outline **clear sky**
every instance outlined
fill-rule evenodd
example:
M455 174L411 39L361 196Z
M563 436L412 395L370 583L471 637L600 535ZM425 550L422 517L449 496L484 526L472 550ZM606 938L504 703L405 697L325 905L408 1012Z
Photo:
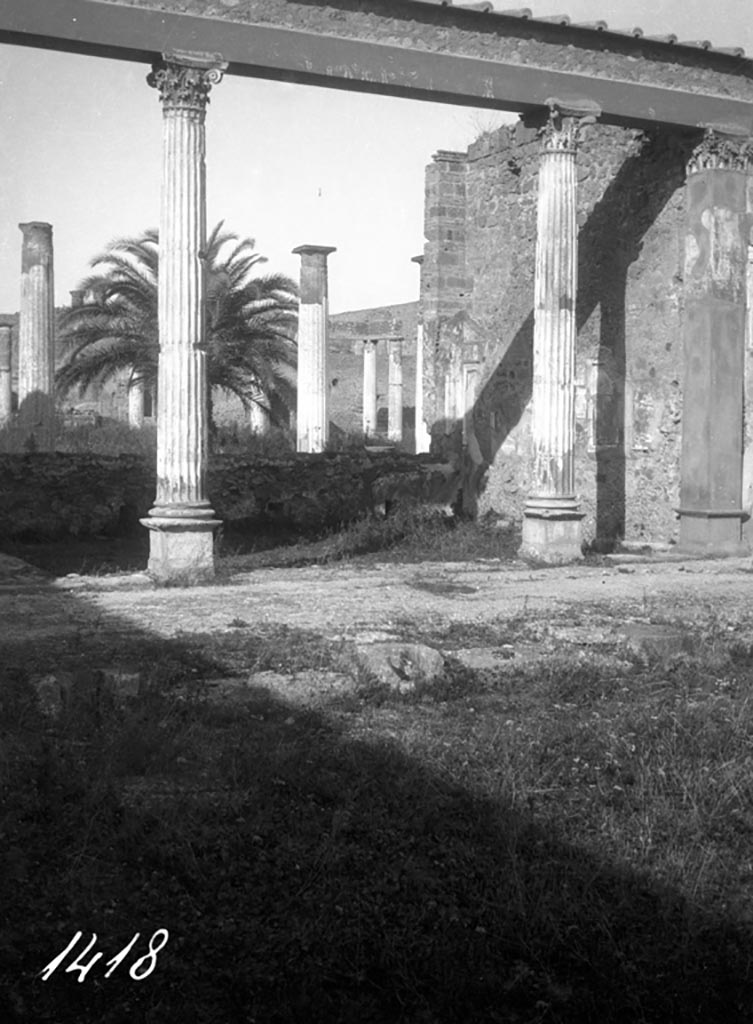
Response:
M255 238L258 250L269 258L268 269L297 275L299 262L290 250L304 242L338 247L330 259L330 310L341 311L417 299L418 271L410 258L423 250L423 187L425 167L437 149L464 149L483 129L501 124L505 117L494 112L227 76L212 92L207 121L208 225L222 218L232 231ZM91 259L113 239L158 224L161 157L161 114L157 93L145 84L146 66L0 45L0 313L18 310L21 236L17 223L30 220L50 221L54 229L56 304L65 304ZM498 9L528 4L536 17L567 12L574 21L606 20L614 28L641 26L648 35L673 32L682 39L708 38L717 46L741 45L753 57L753 0L563 0L495 0Z

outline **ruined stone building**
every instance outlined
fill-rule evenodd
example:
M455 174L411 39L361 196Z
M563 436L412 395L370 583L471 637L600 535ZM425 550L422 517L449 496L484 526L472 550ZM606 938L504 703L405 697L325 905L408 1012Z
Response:
M684 347L689 291L683 287L698 255L687 223L686 166L693 147L687 136L593 124L582 130L577 153L577 300L575 304L574 401L575 492L582 503L584 541L604 550L620 540L666 542L677 540L682 456L684 391L693 375ZM426 415L435 448L464 453L464 502L471 510L521 518L534 483L531 427L534 362L534 293L540 130L521 123L482 135L465 153L437 152L426 172L425 244L420 313L424 325ZM740 430L743 392L742 349L734 353L722 325L714 341L721 357L705 346L696 355L699 394L718 395L718 406L701 428L707 439L697 453L708 461L725 460L723 437ZM751 343L750 331L745 354L745 476L741 510L730 494L728 505L746 520L751 511ZM730 260L737 263L737 281L745 280L739 224L726 209L720 228L733 237Z
M433 450L462 453L462 498L468 508L523 515L523 553L550 561L580 557L582 543L675 539L686 551L729 552L749 548L750 489L743 456L749 445L746 332L753 156L753 63L738 47L715 48L706 40L646 37L640 28L610 30L606 23L572 24L567 16L535 18L529 8L498 11L488 2L454 6L449 0L327 0L230 0L208 5L202 0L9 0L0 41L143 62L161 112L163 168L161 209L159 397L156 501L143 523L150 532L150 571L157 579L198 579L214 572L212 534L218 524L206 494L207 433L202 264L206 217L205 167L207 103L226 73L518 112L526 125L482 139L465 154L438 153L427 176L426 234L416 348L415 430L422 450L428 425ZM327 441L332 377L327 364L327 245L300 245L299 379L297 421L299 451L320 451ZM388 349L388 424L402 424L406 390L403 360L409 340L392 333L363 339L363 425L374 431L379 415L378 343ZM28 323L42 324L48 307L49 283L28 306Z
M333 441L361 436L364 432L364 371L365 349L373 344L376 366L376 412L373 434L384 439L389 437L389 346L391 342L400 342L402 358L402 443L407 451L414 450L416 347L418 308L417 302L332 314L328 320L328 360L330 436Z

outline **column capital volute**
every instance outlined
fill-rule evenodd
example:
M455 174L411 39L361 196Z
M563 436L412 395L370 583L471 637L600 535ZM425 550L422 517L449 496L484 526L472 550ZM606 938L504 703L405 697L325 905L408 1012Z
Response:
M411 258L411 262L413 262L422 267L424 260L424 254L420 254Z
M726 170L746 172L753 167L753 138L732 126L720 125L706 125L702 139L693 150L688 160L687 169L688 175L710 170Z
M176 51L163 52L161 59L153 64L151 72L147 76L148 85L158 90L164 111L188 111L203 114L209 101L209 94L212 87L220 82L229 64L217 54Z
M599 104L589 100L575 100L567 101L551 96L545 101L548 111L542 111L524 116L524 123L531 127L537 127L544 153L576 153L584 128L595 123L602 113Z

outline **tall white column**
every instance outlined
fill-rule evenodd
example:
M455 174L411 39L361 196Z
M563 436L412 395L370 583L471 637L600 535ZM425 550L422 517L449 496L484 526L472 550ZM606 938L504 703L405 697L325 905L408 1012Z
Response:
M12 413L12 388L11 365L11 325L0 325L0 427L10 420Z
M329 254L337 250L333 247L310 245L302 245L292 251L301 256L298 340L297 411L297 450L301 452L321 452L327 446L329 428L328 403L329 382L327 368L327 337L328 291L327 259Z
M377 340L365 339L363 353L363 433L366 438L372 437L376 434L377 420L377 391L376 360Z
M576 156L578 137L583 125L596 119L582 110L567 109L556 101L550 101L550 115L543 130L538 186L537 242L535 261L532 420L532 488L525 506L521 554L549 563L567 562L581 557L581 514L575 494L575 357L577 274L577 221Z
M23 234L20 320L19 326L18 367L19 424L26 443L38 450L54 450L55 417L54 396L54 315L53 249L52 225L42 222L29 222L18 225Z
M219 82L226 65L213 55L174 53L164 55L148 77L148 83L159 90L163 113L163 167L159 251L159 342L157 440L157 494L154 508L142 523L151 531L149 573L164 582L191 582L214 575L213 530L218 524L206 496L206 472L208 445L205 316L205 273L203 259L206 235L205 190L205 112L211 86Z
M390 338L388 342L388 440L398 443L402 441L403 431L403 393L402 338Z
M423 297L423 269L424 255L417 255L411 259L421 269L421 281L419 289L419 308L416 334L415 371L415 401L414 432L415 442L414 449L416 454L428 452L430 449L431 437L426 425L424 411L425 407L424 398L424 331L422 305Z

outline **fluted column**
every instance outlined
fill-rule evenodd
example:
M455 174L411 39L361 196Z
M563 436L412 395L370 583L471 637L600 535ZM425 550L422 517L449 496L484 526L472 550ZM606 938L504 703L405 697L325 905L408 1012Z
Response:
M377 392L376 359L377 341L372 339L365 339L363 353L363 433L366 438L372 437L376 434L377 418Z
M745 549L742 536L742 473L748 230L746 203L747 175L753 165L753 142L709 129L688 162L684 288L684 372L680 503L680 548L707 553L739 553Z
M402 354L403 338L390 338L388 342L388 439L393 442L398 443L402 441L403 431L403 377Z
M577 277L577 226L576 151L582 125L594 122L595 118L551 100L549 117L541 132L542 142L538 182L537 233L535 261L532 414L532 485L524 512L521 555L550 563L566 562L581 557L581 522L583 517L575 494L575 356Z
M303 452L321 452L326 448L329 426L328 408L327 337L328 291L327 259L329 254L337 250L333 247L310 245L302 245L292 251L301 256L299 316L298 335L297 413L297 450Z
M23 235L20 320L19 326L18 367L19 424L25 445L41 451L54 449L54 302L52 225L42 222L19 223Z
M155 64L147 82L158 90L163 112L163 169L159 247L159 342L157 441L157 494L154 508L142 522L151 530L149 572L161 581L192 581L214 575L213 530L218 524L206 496L206 469L208 449L204 252L206 233L205 190L205 113L211 86L219 82L226 65L213 55L171 53Z
M12 387L11 364L11 325L0 325L0 428L10 420L12 413Z

